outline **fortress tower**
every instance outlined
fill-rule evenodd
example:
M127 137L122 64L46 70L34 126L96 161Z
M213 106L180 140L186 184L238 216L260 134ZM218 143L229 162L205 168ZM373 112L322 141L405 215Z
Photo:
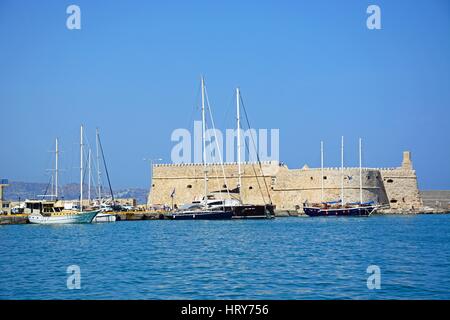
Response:
M390 207L393 210L416 210L422 208L423 204L418 188L416 173L413 168L413 164L411 158L411 154L408 150L403 153L402 167L387 169L380 169L384 185L384 188L388 198Z
M412 170L413 168L411 159L411 155L410 151L404 151L403 154L402 168L406 170Z
M4 212L8 214L10 214L10 202L4 200L4 188L10 185L7 179L0 179L0 212Z

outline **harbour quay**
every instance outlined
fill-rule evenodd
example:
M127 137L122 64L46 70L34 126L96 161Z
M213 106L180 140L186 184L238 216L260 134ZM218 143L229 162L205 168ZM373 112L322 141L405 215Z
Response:
M135 211L129 212L120 212L110 213L116 217L116 221L134 221L155 220L160 220L165 219L164 212L157 212ZM28 219L29 214L5 214L0 216L0 225L26 224L30 223Z

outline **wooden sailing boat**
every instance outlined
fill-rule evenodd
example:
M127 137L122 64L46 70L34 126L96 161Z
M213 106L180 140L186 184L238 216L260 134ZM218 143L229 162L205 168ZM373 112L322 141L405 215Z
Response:
M313 217L322 216L369 216L377 210L378 206L372 202L363 202L362 187L362 138L359 139L359 198L359 202L351 203L346 203L344 200L344 137L342 137L341 142L341 199L338 201L328 202L324 202L324 189L323 185L324 181L323 170L323 142L321 142L321 171L322 175L321 180L321 203L309 205L306 201L304 204L304 213L309 216Z
M54 206L50 206L44 202L32 204L32 212L28 218L30 223L41 224L62 224L85 223L91 223L95 217L99 212L99 210L91 210L83 211L83 176L84 172L83 165L83 126L81 126L80 131L80 201L79 212L73 211L58 210ZM56 142L56 172L58 171L58 145ZM57 196L58 177L56 173L56 185L55 195Z

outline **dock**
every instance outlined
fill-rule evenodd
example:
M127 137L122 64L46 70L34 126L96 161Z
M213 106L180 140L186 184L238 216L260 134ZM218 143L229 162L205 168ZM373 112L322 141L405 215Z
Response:
M113 213L107 212L116 216L116 221L129 221L152 220L160 220L165 219L164 212L153 212L135 211L130 212L119 212ZM28 224L29 222L28 218L28 214L10 214L8 215L0 215L0 225Z
M9 215L1 215L0 218L0 225L20 224L25 224L29 223L27 214L13 214Z

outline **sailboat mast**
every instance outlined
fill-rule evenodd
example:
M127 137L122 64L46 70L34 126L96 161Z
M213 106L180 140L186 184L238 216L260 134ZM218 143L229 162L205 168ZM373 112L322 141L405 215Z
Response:
M360 137L359 142L359 164L360 182L360 203L361 205L363 201L362 188L362 140Z
M52 174L51 177L51 190L52 194L48 196L50 196L50 199L54 199L54 195L55 196L53 192L54 192L54 174Z
M91 149L89 149L88 152L88 199L90 203L91 197Z
M323 141L321 141L321 201L323 204L324 200L324 163L323 146Z
M83 125L81 125L80 130L80 212L83 211Z
M237 123L237 152L238 172L238 183L239 193L242 185L242 181L241 160L241 135L240 114L240 89L236 87L236 103Z
M344 138L342 135L341 140L341 204L343 207L344 203Z
M58 169L59 171L58 165L59 151L58 142L58 138L56 138L55 153L55 189L54 194L56 198L57 200L58 198Z
M202 75L201 80L201 96L202 102L201 100L202 106L201 104L202 118L202 133L203 153L203 157L202 159L204 167L204 193L205 207L206 205L208 188L207 183L207 173L206 152L206 139L205 135L206 135L205 103L205 88L204 79Z
M97 127L96 132L96 149L97 167L97 189L98 187L97 195L98 199L101 199L101 178L100 165L99 146L99 132Z

